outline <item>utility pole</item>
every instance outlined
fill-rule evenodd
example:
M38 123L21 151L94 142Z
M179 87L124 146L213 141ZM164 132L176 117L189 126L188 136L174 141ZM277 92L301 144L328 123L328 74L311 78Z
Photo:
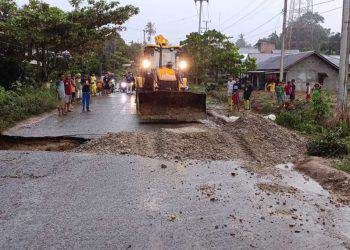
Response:
M209 26L207 25L212 22L210 21L206 20L208 21L203 21L205 24L205 31L208 31Z
M350 50L349 46L350 32L350 0L343 0L343 4L342 27L341 45L340 54L340 60L339 75L338 98L338 106L340 114L343 118L347 117L347 101L349 66L349 54Z
M288 2L288 0L284 0L283 21L282 38L281 52L280 67L280 74L279 81L282 82L284 78L284 66L285 48L286 28L287 20Z
M199 12L199 22L198 29L198 33L201 34L202 17L203 7L203 2L208 2L209 4L209 0L194 0L196 4L198 2L200 3Z
M146 44L146 31L144 28L143 33L143 42L145 46Z

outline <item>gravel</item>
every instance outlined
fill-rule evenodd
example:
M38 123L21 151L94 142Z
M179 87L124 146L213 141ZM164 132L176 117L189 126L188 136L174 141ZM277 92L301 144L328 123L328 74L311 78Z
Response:
M181 129L181 131L176 131L176 129L160 129L156 131L147 131L125 132L113 134L109 134L101 138L93 140L74 150L76 152L82 152L110 154L126 154L137 155L154 158L155 157L179 160L243 160L247 166L258 169L283 163L293 162L298 160L305 155L306 149L306 140L301 136L296 133L281 127L269 120L265 119L261 116L253 114L245 114L233 123L202 129Z

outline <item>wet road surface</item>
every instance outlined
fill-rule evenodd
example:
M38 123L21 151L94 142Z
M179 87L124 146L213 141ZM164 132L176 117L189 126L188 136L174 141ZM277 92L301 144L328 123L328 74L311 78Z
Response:
M283 178L274 178L250 173L241 168L239 162L214 162L208 163L197 161L181 163L130 156L119 156L40 152L21 152L1 151L0 156L0 249L32 248L37 249L56 248L121 249L311 249L347 249L350 245L350 211L348 207L338 207L330 203L329 194L311 180L306 179L301 175L286 168L279 170L285 173ZM294 193L276 193L259 189L258 184L277 183L281 185L294 185Z
M118 249L302 249L350 249L350 209L332 203L328 192L324 190L315 182L284 166L279 166L280 177L262 176L244 171L238 162L171 162L134 156L122 156L44 152L0 151L0 249L32 248L36 249L57 248ZM134 98L125 94L116 94L109 97L99 97L94 99L91 113L81 113L80 106L75 107L74 112L65 117L59 117L54 113L32 119L6 131L6 135L30 137L52 137L59 136L90 138L98 137L110 132L115 132L192 126L192 124L163 125L141 124L137 120ZM287 187L287 192L271 192L276 184Z
M31 119L16 126L4 132L3 135L26 137L55 137L62 136L86 138L95 138L110 132L115 133L125 131L133 131L139 129L151 130L161 128L169 128L187 126L190 124L143 124L139 122L136 111L135 95L128 95L124 93L116 93L106 97L94 97L91 106L92 112L81 112L81 106L76 104L73 110L74 111L63 117L58 117L57 112L53 112L38 119Z

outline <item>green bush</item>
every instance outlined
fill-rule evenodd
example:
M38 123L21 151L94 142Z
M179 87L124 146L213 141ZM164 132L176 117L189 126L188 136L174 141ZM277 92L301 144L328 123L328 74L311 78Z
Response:
M345 139L342 138L341 133L342 133L341 129L336 130L338 131L329 131L326 133L312 140L308 143L308 154L312 156L335 157L347 155L349 154L349 149Z
M291 110L293 111L288 111L280 113L277 117L276 119L276 123L279 125L292 129L296 129L302 122L301 116L299 112L295 110Z
M17 92L11 91L7 91L3 88L0 87L0 131L1 131L9 127L15 123L22 120L34 115L49 111L53 109L57 106L57 101L55 95L51 92L47 90L28 88Z

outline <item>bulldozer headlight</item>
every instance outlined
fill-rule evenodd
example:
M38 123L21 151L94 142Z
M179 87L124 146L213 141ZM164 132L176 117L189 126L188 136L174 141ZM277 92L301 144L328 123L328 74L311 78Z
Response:
M121 84L121 88L126 88L127 87L127 83L126 82L122 82Z
M186 61L182 61L179 63L179 67L182 71L183 70L187 69L188 65Z
M142 61L142 66L144 69L148 69L151 65L151 62L148 60L146 59Z

